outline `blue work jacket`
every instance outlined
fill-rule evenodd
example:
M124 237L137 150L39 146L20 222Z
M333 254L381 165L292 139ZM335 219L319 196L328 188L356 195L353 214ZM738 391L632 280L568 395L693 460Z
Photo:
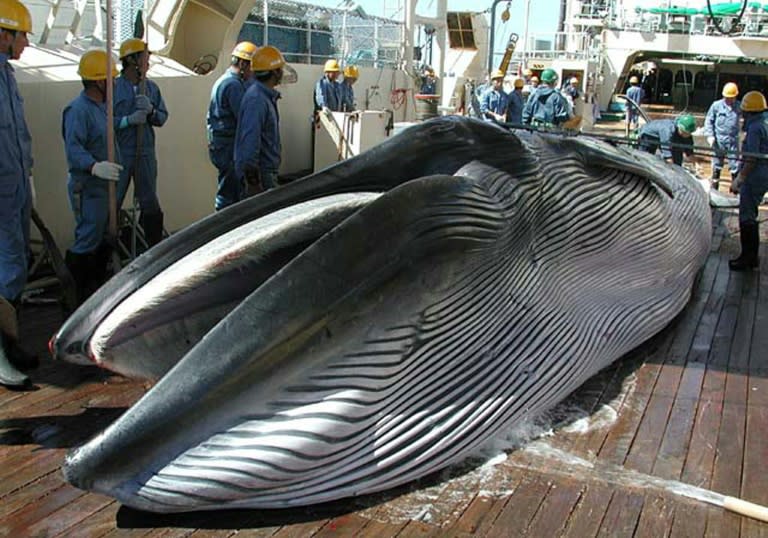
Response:
M514 90L508 94L508 98L507 121L514 124L522 124L522 116L524 105L525 105L523 96L521 90Z
M236 133L237 121L241 102L246 90L246 85L240 75L229 69L215 82L211 92L210 102L206 120L208 129L209 139L216 138L229 138L234 139Z
M341 102L341 111L347 112L351 112L356 110L354 93L353 86L347 83L343 82L339 85L340 90Z
M123 157L129 159L137 154L137 140L138 126L130 125L120 128L122 118L136 111L135 98L139 90L139 85L135 85L122 75L115 79L114 102L114 116L116 141ZM168 112L157 84L150 80L146 80L145 87L146 94L149 98L154 108L152 114L148 116L147 122L143 127L141 155L155 156L155 138L154 127L162 127L168 118Z
M632 86L627 90L626 95L636 103L641 104L645 97L645 92L643 88L638 85L634 85L636 86Z
M95 181L106 184L104 180L93 176L90 171L93 165L97 162L108 160L106 124L106 105L92 100L83 92L65 107L62 117L62 135L64 139L69 175L71 180L85 183ZM116 157L117 162L121 161Z
M741 115L740 105L738 101L734 101L730 107L723 98L712 103L708 111L705 119L704 132L705 136L714 136L719 147L726 149L736 149L738 146L739 126Z
M329 80L325 75L315 84L314 100L315 98L315 106L317 110L322 109L324 106L332 111L341 111L341 92L339 83Z
M505 115L508 107L508 95L502 90L495 90L491 85L482 96L480 104L480 110L481 114L484 119L495 119L486 113L493 112L497 114Z
M539 86L529 97L524 107L522 117L523 123L529 123L559 125L566 121L570 118L569 106L566 100L559 92L548 86Z
M683 161L683 153L690 155L693 153L693 137L683 137L677 131L675 119L659 119L647 123L640 129L639 134L640 138L647 138L658 144L663 158L668 160L670 157L675 164L681 165Z
M768 112L764 112L760 114L755 114L745 120L744 126L746 133L742 146L742 151L746 153L757 153L764 156L768 155ZM760 159L755 161L755 165L748 177L744 178L747 182L752 176L764 178L768 173L768 161L765 159Z
M26 188L33 164L31 146L31 136L24 115L23 100L18 90L13 68L9 62L8 54L0 53L0 149L0 194L13 193L19 185Z
M281 97L279 92L257 81L246 92L241 103L238 121L234 151L235 169L238 177L244 177L246 168L258 169L263 172L275 172L279 170L281 159L281 148L277 100Z

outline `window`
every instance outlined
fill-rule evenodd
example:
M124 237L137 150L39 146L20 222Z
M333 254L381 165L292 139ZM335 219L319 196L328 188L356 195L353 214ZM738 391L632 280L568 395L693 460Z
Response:
M447 12L447 18L448 34L450 47L456 49L469 49L476 50L477 48L475 44L474 37L472 19L472 14L467 12Z

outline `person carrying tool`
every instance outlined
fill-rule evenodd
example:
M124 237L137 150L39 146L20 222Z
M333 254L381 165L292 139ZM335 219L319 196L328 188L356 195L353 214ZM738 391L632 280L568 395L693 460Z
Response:
M75 241L66 253L65 260L77 286L78 302L82 302L106 280L108 261L112 247L104 240L109 218L108 181L118 182L123 166L115 162L108 161L106 95L108 57L105 50L88 50L80 59L78 70L84 88L78 97L65 107L62 118L62 130L68 167L68 196L75 218ZM134 125L145 122L147 113L143 110L138 110L127 118L128 122ZM113 64L113 76L117 77L117 71Z
M633 75L629 80L630 86L626 93L627 97L639 106L645 98L645 92L641 85L640 85L638 77ZM631 104L627 106L627 120L632 128L637 128L639 123L639 112L637 108Z
M215 203L216 212L241 200L243 196L242 184L234 170L234 147L238 116L241 102L246 90L246 81L251 78L251 62L257 47L252 43L244 41L236 45L232 53L229 68L215 83L212 89L209 107L206 120L209 155L210 161L218 169L218 182Z
M563 95L555 89L557 84L558 74L552 69L545 69L541 74L542 85L538 86L529 97L523 109L522 119L523 123L538 126L560 126L571 118L568 103Z
M281 145L279 127L278 101L280 94L275 88L281 83L287 64L282 54L277 48L270 46L259 47L252 57L252 69L255 82L246 92L242 100L238 117L234 153L236 175L245 183L247 197L277 186L277 178L281 160Z
M483 94L480 101L480 111L483 119L490 121L505 122L508 105L508 96L503 90L503 81L505 73L498 68L490 75L491 85Z
M359 77L359 71L357 67L353 65L349 65L344 68L343 73L344 77L340 85L341 111L346 112L351 112L357 109L356 107L353 86Z
M338 61L334 59L330 59L325 62L323 76L315 85L314 97L315 111L326 109L333 111L341 111L341 93L340 86L337 80L340 74L340 69Z
M507 122L518 125L522 124L522 113L525 103L523 93L524 81L520 78L515 78L513 85L513 91L508 94Z
M24 387L30 385L29 378L17 369L35 368L38 363L37 358L23 351L18 344L18 329L17 310L23 290L27 280L30 224L32 205L32 168L31 137L24 115L23 104L10 60L19 60L28 42L27 34L32 31L32 21L29 11L22 3L15 0L4 0L0 7L0 351L0 384L10 387Z
M738 150L739 134L739 126L741 114L740 104L736 99L739 93L738 87L734 82L729 82L724 85L722 92L722 99L714 101L710 107L705 118L704 133L707 137L707 141L714 151L712 162L711 187L719 190L719 181L726 156L732 184L737 179L739 172L739 160L735 154Z
M742 146L743 158L740 172L731 187L731 191L739 194L739 224L741 252L738 257L729 261L729 268L734 271L742 271L759 268L759 233L758 208L768 190L768 162L764 158L768 153L768 108L765 96L757 91L750 91L742 98L741 111L744 118L744 129L746 133ZM755 159L756 154L762 155L762 159Z
M130 38L121 43L119 55L122 65L121 75L115 79L114 102L114 116L116 140L124 168L117 189L118 209L122 206L131 178L134 182L134 195L141 210L140 222L148 246L152 247L161 241L163 234L163 215L157 195L157 161L155 151L155 135L154 128L163 126L168 118L168 113L159 88L155 82L146 79L150 53L145 42L137 38Z
M682 166L683 162L683 153L689 157L693 155L693 141L692 134L696 129L696 123L693 115L685 114L676 119L658 119L647 123L639 130L639 149L654 154L660 149L662 158L666 161Z

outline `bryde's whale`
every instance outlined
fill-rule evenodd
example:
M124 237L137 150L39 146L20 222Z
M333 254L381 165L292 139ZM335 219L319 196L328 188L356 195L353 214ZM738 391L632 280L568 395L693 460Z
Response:
M158 380L151 390L112 425L67 456L63 472L73 485L115 497L129 507L158 512L299 506L384 490L436 471L463 458L499 431L557 403L591 376L662 329L687 304L694 279L710 248L710 214L707 195L690 175L647 154L591 140L505 130L491 124L463 118L445 118L416 125L362 155L240 203L180 231L131 263L77 310L50 343L56 357L92 361L126 375Z

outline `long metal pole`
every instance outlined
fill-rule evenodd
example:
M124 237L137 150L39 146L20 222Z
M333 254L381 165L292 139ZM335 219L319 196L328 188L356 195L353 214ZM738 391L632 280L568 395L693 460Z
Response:
M523 57L523 69L526 69L528 67L529 39L529 29L530 7L531 0L526 0L525 14L524 16Z
M107 27L106 36L107 67L106 88L106 108L107 124L106 128L107 138L107 159L111 162L116 162L115 157L114 137L113 82L113 72L114 62L112 54L113 45L112 0L106 0ZM116 189L116 182L109 180L108 185L109 209L109 225L108 229L111 240L116 240L118 231ZM120 268L114 267L113 269L116 273Z

